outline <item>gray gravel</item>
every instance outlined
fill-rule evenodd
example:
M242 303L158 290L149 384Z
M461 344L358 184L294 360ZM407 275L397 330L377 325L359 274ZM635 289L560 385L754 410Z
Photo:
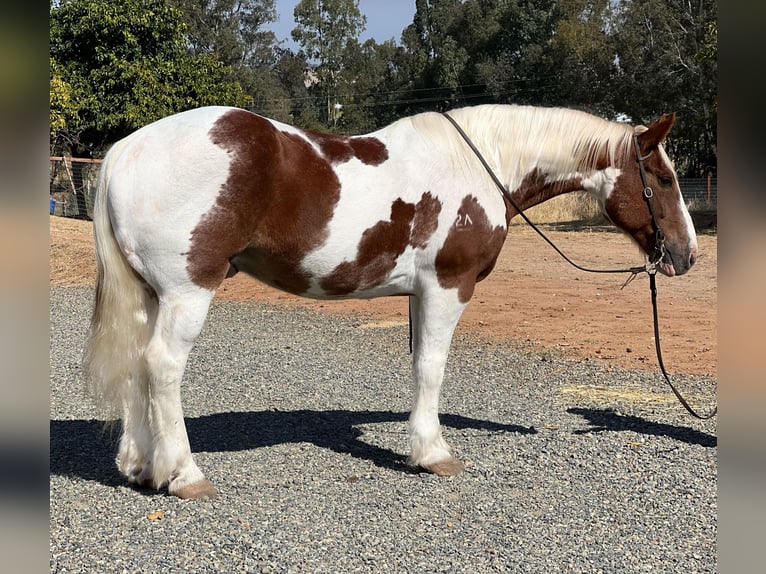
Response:
M50 564L52 572L525 572L536 573L715 572L717 567L717 441L714 421L694 421L671 399L657 374L621 370L590 361L577 362L482 341L460 330L456 336L448 366L441 407L445 436L468 466L462 475L446 480L406 467L406 425L411 389L406 325L371 329L365 316L342 318L257 304L216 303L188 365L183 392L187 424L196 461L221 492L213 501L181 501L164 493L132 488L117 474L113 461L117 436L107 433L80 389L79 362L93 292L70 288L51 291ZM703 377L677 377L678 385L705 409L717 382Z

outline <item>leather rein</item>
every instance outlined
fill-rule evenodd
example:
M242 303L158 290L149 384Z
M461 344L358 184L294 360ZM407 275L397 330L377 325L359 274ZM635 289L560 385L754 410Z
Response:
M647 182L644 162L651 154L641 156L637 135L633 137L643 190L642 194L650 213L655 234L655 244L653 252L644 266L640 266L621 269L593 269L581 266L572 261L565 253L533 223L514 200L511 193L502 183L469 137L457 122L446 112L441 113L450 122L479 160L503 196L529 226L539 235L567 262L578 270L591 273L631 273L621 288L629 284L638 274L646 272L649 278L653 315L655 346L658 363L665 380L676 397L689 414L696 418L703 420L709 419L717 414L717 406L708 414L702 415L695 411L676 388L672 382L666 370L662 356L659 329L656 280L657 265L665 255L665 237L657 222L652 201L654 194L652 189ZM413 334L410 333L410 342Z

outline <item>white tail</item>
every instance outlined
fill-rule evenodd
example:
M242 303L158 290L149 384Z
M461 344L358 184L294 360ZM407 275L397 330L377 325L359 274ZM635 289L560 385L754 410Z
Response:
M83 366L89 392L106 414L120 417L126 401L133 401L140 397L147 398L143 356L150 334L150 319L149 306L154 292L132 268L119 247L113 231L107 206L107 198L110 176L114 163L127 140L121 140L107 153L99 173L93 211L93 227L97 265L97 279L95 301L83 361Z

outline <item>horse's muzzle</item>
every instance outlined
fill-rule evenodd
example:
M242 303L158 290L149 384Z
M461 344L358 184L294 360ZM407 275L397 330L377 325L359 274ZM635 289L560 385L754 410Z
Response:
M679 249L666 245L665 253L662 259L658 264L658 268L661 273L669 277L684 275L693 267L697 260L698 254L698 247L695 245Z

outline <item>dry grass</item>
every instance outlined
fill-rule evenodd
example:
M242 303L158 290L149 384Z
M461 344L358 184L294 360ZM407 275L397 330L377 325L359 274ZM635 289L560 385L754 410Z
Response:
M50 221L50 282L52 286L95 286L96 272L95 256L91 223L80 220L51 216Z
M667 404L675 402L675 398L672 394L647 392L642 390L629 388L609 389L601 387L583 386L569 386L561 388L561 393L577 400L587 399L592 401L608 403L616 400L634 404Z
M602 217L599 205L591 196L584 192L578 192L558 196L526 211L531 220L538 223L588 222L598 222ZM513 221L520 221L519 217Z

